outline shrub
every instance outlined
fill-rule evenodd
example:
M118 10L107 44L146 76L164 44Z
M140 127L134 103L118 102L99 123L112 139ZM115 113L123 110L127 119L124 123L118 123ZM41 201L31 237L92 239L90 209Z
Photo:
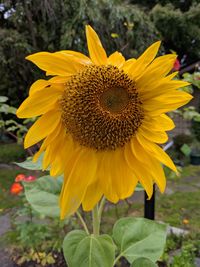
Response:
M52 0L50 5L47 0L36 0L34 1L17 1L13 7L12 4L16 1L6 1L5 5L7 10L16 10L6 19L0 20L2 24L0 31L0 38L1 42L0 53L0 76L1 80L0 89L0 95L5 95L9 97L9 104L13 105L17 107L26 96L27 90L31 83L39 77L42 78L41 72L32 64L24 59L28 54L40 51L54 51L64 49L70 49L88 53L87 49L84 25L91 24L98 33L108 53L114 52L116 49L121 51L128 57L136 56L140 54L153 42L161 38L154 25L150 20L149 16L136 6L123 3L123 1L107 0L99 1L91 0L89 5L87 0L78 1L60 0L56 1ZM1 19L5 15L1 9L0 11Z
M73 48L73 50L82 51L88 53L86 48L84 26L86 24L90 24L97 31L108 54L114 52L116 49L123 52L126 57L138 56L140 54L153 42L159 39L160 36L154 25L150 20L149 16L145 13L137 6L124 3L119 3L122 1L105 0L103 5L97 1L94 0L90 1L90 5L88 5L86 0L82 0L82 6L79 1L70 2L66 1L66 20L63 20L61 42L61 48L64 49Z
M175 0L150 0L152 1L146 0L131 0L130 2L134 4L138 4L142 6L151 8L155 6L157 4L165 5L170 3L171 4L176 8L180 8L183 11L187 11L190 7L192 4L198 2L195 0L189 0L185 1Z
M0 163L8 163L21 160L21 159L25 159L25 151L22 146L19 145L15 143L10 143L12 144L1 144L0 147Z
M166 45L170 47L176 51L180 56L186 55L190 57L189 60L191 61L195 60L200 57L200 4L193 4L188 11L184 13L179 10L181 9L176 9L171 5L162 6L158 4L152 9L151 13L151 17L156 26L158 30L162 35Z

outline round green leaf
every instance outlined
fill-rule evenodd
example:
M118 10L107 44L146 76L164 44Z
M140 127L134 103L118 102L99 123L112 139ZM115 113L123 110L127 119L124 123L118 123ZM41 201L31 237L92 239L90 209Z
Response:
M110 236L106 235L96 236L92 235L88 235L83 231L78 231L76 230L69 233L65 238L63 244L63 248L65 259L69 267L75 267L79 266L84 267L112 267L114 262L115 250L115 246Z
M62 177L54 178L50 176L44 176L32 182L25 182L23 183L25 190L25 195L27 199L27 200L35 210L44 215L52 217L59 217L60 213L59 202L59 195L61 190L62 184Z
M149 259L154 262L158 260L162 254L165 246L166 238L166 224L160 224L154 221L149 220L142 218L122 218L115 223L113 230L113 238L118 247L120 251L120 255L126 258L131 264L138 258L144 257Z
M150 260L146 258L138 258L136 261L135 260L131 266L132 267L155 267L159 266Z

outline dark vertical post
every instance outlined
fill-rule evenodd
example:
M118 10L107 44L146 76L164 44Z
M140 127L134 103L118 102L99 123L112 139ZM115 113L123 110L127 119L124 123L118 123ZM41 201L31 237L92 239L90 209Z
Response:
M148 197L145 191L144 192L144 217L148 219L153 220L155 219L155 183L153 186L153 192L152 196L150 200L146 200L148 199Z

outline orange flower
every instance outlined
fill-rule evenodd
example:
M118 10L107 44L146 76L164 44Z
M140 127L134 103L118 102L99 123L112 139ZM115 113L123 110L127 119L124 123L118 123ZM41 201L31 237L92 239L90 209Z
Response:
M23 186L19 183L15 182L16 183L13 183L10 189L10 193L14 195L16 195L20 194L23 190Z
M15 178L15 182L17 182L24 181L26 177L24 174L18 174Z

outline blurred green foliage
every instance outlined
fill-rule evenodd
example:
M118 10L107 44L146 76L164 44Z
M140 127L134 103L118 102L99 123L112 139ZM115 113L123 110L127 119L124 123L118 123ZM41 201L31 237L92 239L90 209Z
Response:
M200 4L193 4L187 12L183 12L179 9L175 9L173 5L169 4L165 6L158 4L152 10L150 14L153 21L155 25L159 31L161 33L165 43L170 48L175 50L179 56L186 55L190 60L198 60L200 57Z
M165 5L170 3L171 4L176 8L180 8L182 12L183 11L187 11L193 3L194 4L198 2L198 0L130 0L130 3L137 4L138 4L144 7L145 6L147 8L153 8L156 4Z
M10 143L12 144L1 144L0 147L0 163L9 163L17 161L20 159L21 160L25 159L26 155L26 153L23 147L22 146L15 143Z
M5 95L9 97L11 105L18 106L27 95L28 89L32 82L43 75L41 71L31 63L24 59L29 54L40 51L54 51L62 49L71 49L88 53L87 50L84 25L88 24L92 25L97 31L100 36L105 47L109 54L117 50L122 51L126 57L138 56L153 42L160 39L160 35L148 16L137 6L126 4L122 1L110 0L103 0L99 1L93 0L89 2L85 0L77 0L73 1L65 0L26 0L20 1L8 0L4 0L0 9L0 39L2 40L0 46L0 95Z

